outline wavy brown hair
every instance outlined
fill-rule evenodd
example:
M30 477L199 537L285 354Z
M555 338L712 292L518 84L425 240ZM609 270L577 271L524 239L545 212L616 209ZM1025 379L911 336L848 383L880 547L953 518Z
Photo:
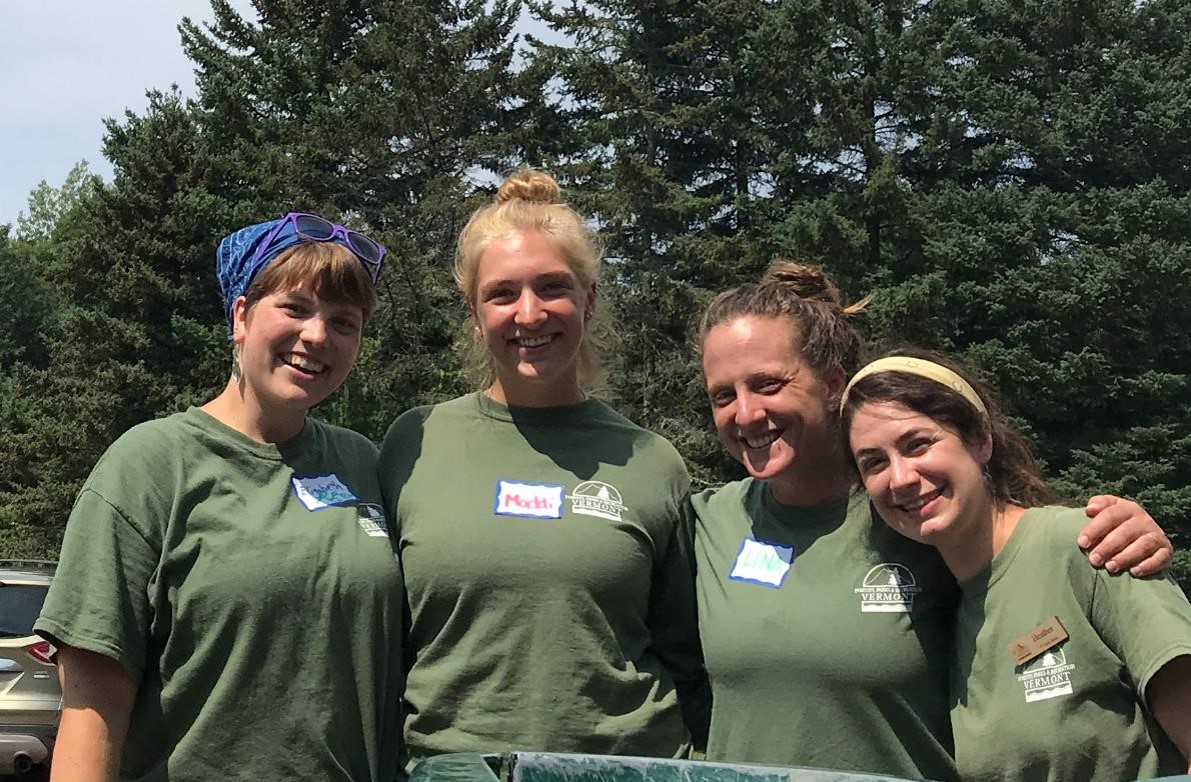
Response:
M848 440L854 414L863 404L871 402L893 402L928 417L956 433L970 445L979 446L987 435L992 437L992 454L987 466L991 491L997 502L1032 507L1058 503L1062 499L1042 478L1030 446L1020 432L1007 421L991 389L976 376L975 372L950 358L931 351L915 348L905 348L889 352L886 356L903 356L932 362L952 370L970 385L987 408L987 414L983 414L959 393L941 383L919 376L894 370L880 372L863 378L851 387L840 415L847 453L852 453Z

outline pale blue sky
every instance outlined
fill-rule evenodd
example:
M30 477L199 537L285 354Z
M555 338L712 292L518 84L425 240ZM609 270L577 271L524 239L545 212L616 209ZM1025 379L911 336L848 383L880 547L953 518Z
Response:
M58 187L76 162L86 158L92 170L110 180L111 170L101 153L104 117L122 117L126 108L139 113L146 107L145 92L150 89L167 89L176 82L186 96L195 94L192 68L182 51L176 24L186 15L198 21L213 17L207 0L0 0L5 22L0 27L0 92L5 98L0 114L0 223L14 223L19 212L25 211L29 193L43 180ZM233 7L251 15L250 0L232 0Z

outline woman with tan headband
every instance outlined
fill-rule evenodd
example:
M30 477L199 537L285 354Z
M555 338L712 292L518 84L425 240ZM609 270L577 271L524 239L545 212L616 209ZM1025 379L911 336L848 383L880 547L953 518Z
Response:
M1111 782L1191 771L1191 605L1171 578L1118 578L1092 568L1070 541L1085 521L1080 511L1056 505L1056 495L1041 478L1027 444L1003 417L988 390L954 362L926 351L902 350L862 368L846 389L840 411L854 461L874 506L889 527L907 538L936 548L961 588L951 680L951 716L959 774L965 782L992 780Z
M483 370L480 392L403 414L388 431L381 449L381 483L393 519L408 590L410 621L404 734L412 764L432 754L461 751L535 750L677 757L702 738L706 693L696 628L690 547L689 480L682 460L666 439L640 428L585 392L595 376L597 357L591 323L597 311L599 255L593 235L560 196L558 185L545 173L522 170L502 184L494 203L475 212L460 235L455 273L471 317L471 330Z
M707 759L830 768L942 780L956 779L948 714L947 675L958 590L942 559L933 550L896 534L873 519L868 498L859 486L839 432L838 404L848 376L861 365L862 343L849 319L859 308L842 307L837 290L816 267L778 262L760 283L741 286L716 296L700 320L699 343L714 422L726 449L747 469L750 477L695 496L697 581L700 628L714 698ZM1094 498L1100 517L1086 532L1094 540L1118 524L1128 540L1106 537L1103 555L1126 567L1152 554L1161 532L1134 504ZM1149 564L1169 561L1165 548Z

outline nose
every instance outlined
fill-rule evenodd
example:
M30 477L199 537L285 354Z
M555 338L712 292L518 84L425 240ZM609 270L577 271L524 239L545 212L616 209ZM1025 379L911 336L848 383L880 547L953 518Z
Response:
M326 320L320 316L314 316L306 319L303 323L301 333L301 340L308 344L320 345L326 343L328 334L328 328Z
M531 288L526 287L517 302L515 321L518 325L535 326L544 321L547 315L542 305L542 301Z
M747 391L737 393L736 399L735 422L737 426L743 428L753 424L765 417L765 408L753 394Z
M916 470L910 461L899 456L894 456L891 460L889 465L890 489L895 492L911 487L918 483L919 477Z

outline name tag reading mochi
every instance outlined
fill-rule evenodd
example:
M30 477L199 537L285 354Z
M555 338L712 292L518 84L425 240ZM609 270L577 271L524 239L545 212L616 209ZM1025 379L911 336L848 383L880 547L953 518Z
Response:
M739 552L729 577L733 580L740 580L775 588L781 586L791 567L794 556L794 550L792 546L773 544L746 537Z
M322 476L293 476L291 480L294 492L297 497L308 510L315 511L356 501L358 499L334 473Z
M524 517L558 519L562 517L564 493L564 485L534 484L500 479L497 484L494 505L494 514Z

